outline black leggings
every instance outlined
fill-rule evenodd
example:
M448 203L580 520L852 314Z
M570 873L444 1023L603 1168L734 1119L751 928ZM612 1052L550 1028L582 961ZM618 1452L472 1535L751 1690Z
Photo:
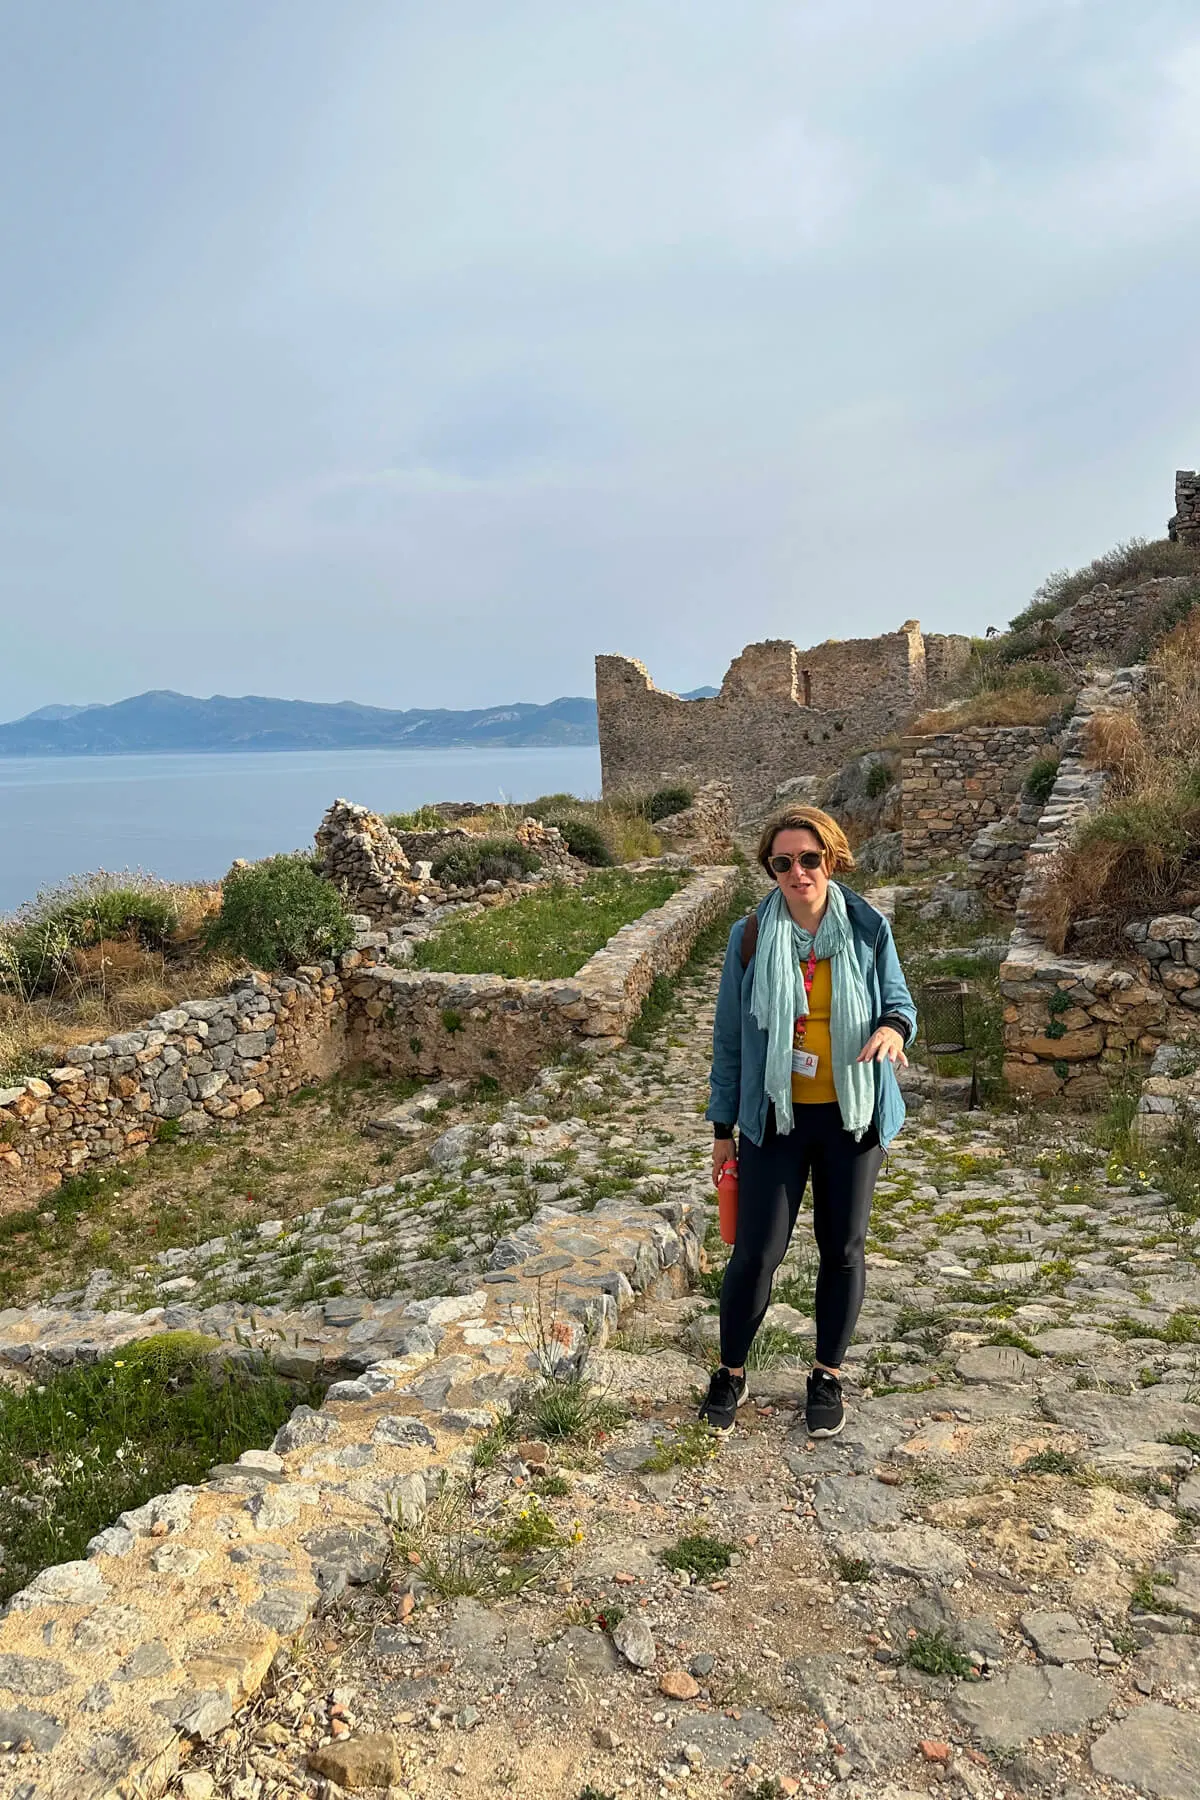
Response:
M720 1309L722 1363L735 1368L742 1366L769 1304L773 1275L786 1254L810 1172L812 1177L815 1234L820 1258L815 1294L816 1361L839 1369L856 1324L866 1288L865 1243L874 1187L884 1157L873 1125L859 1142L844 1128L837 1102L827 1104L796 1104L792 1133L778 1136L771 1107L762 1147L741 1133L738 1151L739 1200L736 1242L723 1279Z

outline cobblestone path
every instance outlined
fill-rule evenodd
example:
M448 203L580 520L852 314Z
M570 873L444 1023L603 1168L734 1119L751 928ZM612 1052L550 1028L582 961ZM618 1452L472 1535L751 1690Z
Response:
M690 1427L715 1340L711 1296L645 1303L588 1367L624 1419L583 1437L489 1438L465 1486L436 1506L375 1587L353 1588L276 1680L191 1766L194 1792L251 1800L292 1793L511 1794L523 1800L604 1800L604 1796L840 1794L847 1800L901 1800L913 1794L1200 1797L1200 1548L1193 1547L1200 1492L1200 1332L1193 1231L1143 1179L1111 1181L1082 1127L1031 1115L933 1115L915 1112L881 1180L871 1239L869 1293L849 1367L850 1420L843 1438L814 1448L795 1419L810 1347L811 1235L802 1227L779 1281L737 1434L717 1448ZM625 1049L595 1073L556 1069L506 1115L466 1181L435 1174L318 1226L332 1255L363 1232L407 1274L431 1217L455 1193L464 1269L504 1263L503 1226L480 1233L489 1208L547 1204L582 1209L605 1191L709 1198L707 1129L701 1121L716 964L689 978L651 1049ZM546 1557L540 1576L519 1594L488 1547L516 1519ZM319 1329L330 1333L339 1308L367 1308L349 1332L385 1314L385 1299L327 1301ZM720 1247L704 1286L716 1293Z

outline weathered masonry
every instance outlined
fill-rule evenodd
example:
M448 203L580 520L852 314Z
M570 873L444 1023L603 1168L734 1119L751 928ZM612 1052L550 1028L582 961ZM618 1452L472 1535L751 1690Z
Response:
M1200 472L1185 470L1176 472L1175 488L1176 514L1169 522L1168 533L1173 541L1200 547Z
M615 654L596 658L596 689L604 793L643 789L676 780L697 784L717 777L732 784L736 812L741 818L768 804L780 784L800 775L832 773L855 753L904 728L963 667L971 649L967 637L923 634L917 621L907 621L898 631L873 638L827 642L803 651L786 639L748 645L729 667L717 697L687 701L656 686L642 662Z

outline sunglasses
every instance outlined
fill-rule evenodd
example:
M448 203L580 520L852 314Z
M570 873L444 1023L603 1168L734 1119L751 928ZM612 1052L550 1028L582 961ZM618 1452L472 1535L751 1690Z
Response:
M796 855L778 854L768 857L768 864L771 871L778 875L784 875L791 869L794 863L799 865L802 869L812 872L822 867L824 859L822 852L807 851Z

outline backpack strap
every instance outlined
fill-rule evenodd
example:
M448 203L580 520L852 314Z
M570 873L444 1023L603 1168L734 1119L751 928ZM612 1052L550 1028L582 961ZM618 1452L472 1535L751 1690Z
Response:
M748 967L756 949L759 925L757 910L748 913L740 947L740 958L743 971Z

